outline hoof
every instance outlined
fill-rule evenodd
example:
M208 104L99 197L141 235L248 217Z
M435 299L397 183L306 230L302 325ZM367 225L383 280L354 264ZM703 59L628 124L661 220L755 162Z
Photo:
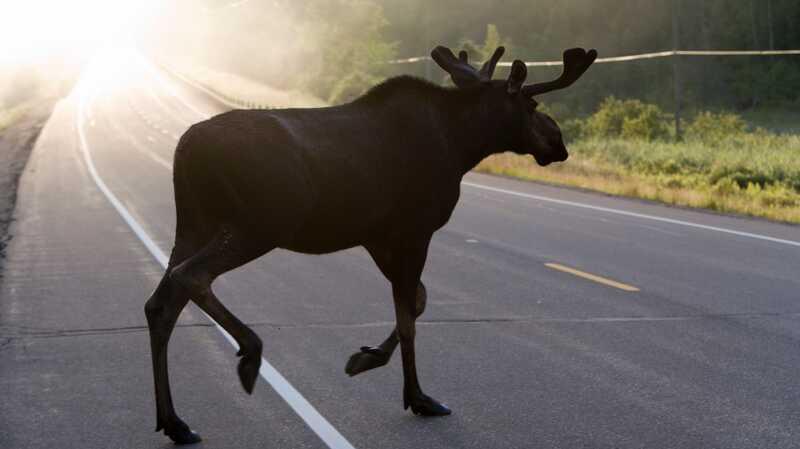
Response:
M390 359L391 354L375 347L365 347L361 347L361 351L351 355L346 365L345 372L351 377L368 370L386 365Z
M252 394L255 382L258 375L261 362L261 356L245 356L239 361L238 368L238 374L243 388L248 394Z
M200 435L191 430L186 424L179 420L178 421L171 430L164 429L165 435L169 437L176 445L181 445L197 443L203 440Z
M412 411L415 415L424 416L446 416L451 414L452 412L447 406L423 394L421 397L408 403Z
M197 443L203 441L199 434L191 430L187 430L171 434L167 434L172 440L176 445L181 445L192 444Z

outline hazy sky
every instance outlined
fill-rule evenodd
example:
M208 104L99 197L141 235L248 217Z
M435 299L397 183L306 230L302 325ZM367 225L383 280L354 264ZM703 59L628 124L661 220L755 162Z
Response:
M161 0L0 0L0 64L28 62L59 55L86 54L109 41L123 36L149 15L157 12Z

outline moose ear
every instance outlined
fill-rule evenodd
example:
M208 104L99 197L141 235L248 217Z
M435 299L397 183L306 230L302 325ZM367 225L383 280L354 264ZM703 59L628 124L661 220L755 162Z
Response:
M510 94L516 94L520 92L527 76L527 68L523 61L517 59L513 61L510 73L507 82L507 92Z

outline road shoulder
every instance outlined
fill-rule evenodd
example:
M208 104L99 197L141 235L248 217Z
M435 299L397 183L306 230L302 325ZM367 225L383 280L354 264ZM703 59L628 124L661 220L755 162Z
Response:
M21 118L0 132L0 282L2 282L2 273L5 256L5 250L12 236L9 232L9 228L14 218L14 212L16 203L19 180L41 131L50 117L57 102L53 97L36 101L24 114Z

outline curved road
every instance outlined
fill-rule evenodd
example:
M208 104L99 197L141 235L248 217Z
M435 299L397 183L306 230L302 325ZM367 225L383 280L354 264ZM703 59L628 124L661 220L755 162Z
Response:
M378 344L394 326L389 287L362 248L313 257L278 250L220 279L215 286L220 298L264 339L265 358L286 381L259 379L254 396L244 394L235 373L236 353L221 332L192 304L184 311L170 346L171 380L178 413L204 437L203 448L776 448L797 448L800 433L800 227L702 213L470 173L462 188L462 199L450 223L434 237L424 277L429 293L429 306L418 326L418 365L424 391L453 407L452 417L420 419L402 410L400 356L385 367L350 379L342 371L348 356L360 346ZM225 109L164 73L133 52L105 58L90 68L73 94L60 103L40 137L24 175L0 299L0 448L155 448L172 446L164 436L156 433L149 348L142 306L163 272L157 256L170 251L174 229L171 160L177 137L192 123Z

